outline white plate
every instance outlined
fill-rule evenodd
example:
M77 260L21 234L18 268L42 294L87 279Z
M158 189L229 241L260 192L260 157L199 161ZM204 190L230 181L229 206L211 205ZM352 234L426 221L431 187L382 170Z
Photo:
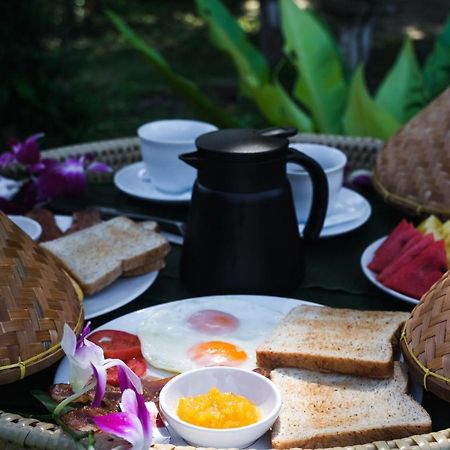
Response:
M367 247L364 251L361 257L360 263L363 271L367 278L376 286L380 289L389 294L406 302L416 305L419 301L416 299L403 294L387 287L380 283L376 278L376 274L371 270L367 267L372 260L376 251L380 246L386 238L386 236L377 240Z
M20 215L8 215L12 222L13 222L23 231L34 240L38 240L41 235L42 231L41 225L36 221L28 217Z
M363 196L356 192L347 188L342 188L339 194L338 200L332 214L327 215L325 219L324 226L320 234L320 238L331 237L349 232L363 225L369 218L371 214L371 208L370 204ZM306 224L300 223L298 227L302 233Z
M158 190L147 176L144 164L142 161L124 167L115 173L114 178L114 183L118 189L132 196L143 199L164 202L188 202L191 198L191 190L178 194L172 194Z
M112 311L130 302L135 299L150 287L156 279L159 272L155 271L140 276L124 278L120 278L106 288L95 294L84 298L85 319L90 319ZM72 221L72 217L58 215L54 217L59 228L64 231L69 227Z
M260 305L273 310L274 321L285 315L294 307L303 304L322 306L314 303L301 300L279 297L248 295L231 295L227 296L215 296L186 299L167 303L132 312L123 316L106 323L95 330L112 329L136 333L139 326L145 319L148 313L152 313L158 309L171 309L178 304L195 301L204 303L203 309L218 309L217 305L218 301L232 302L236 300L244 300L255 305L255 315L258 310L256 306ZM67 358L64 358L58 366L54 379L54 383L67 383L69 378L69 366ZM271 449L270 433L267 433L250 446L251 448L258 449ZM420 386L414 383L412 389L412 396L421 404L423 392ZM161 377L169 376L174 374L150 367L149 371L149 375ZM172 433L171 444L176 445L187 445L179 436ZM267 335L272 331L267 329Z
M204 303L203 309L217 309L217 302L225 300L230 303L236 300L244 300L247 302L255 304L255 313L259 310L256 307L259 304L274 311L274 317L284 316L294 307L303 304L314 304L314 303L293 299L277 297L245 295L232 295L228 296L216 296L187 299L158 305L130 313L104 324L95 330L108 329L115 329L132 333L136 333L139 326L145 319L147 314L161 308L172 308L178 304L195 301ZM58 367L54 379L54 383L68 382L69 376L69 367L67 358L64 358ZM252 444L252 448L259 449L270 449L270 437L268 433ZM149 375L157 376L161 377L174 375L170 373L150 367ZM183 440L177 436L172 436L171 443L177 445L186 445ZM272 330L267 330L268 333Z

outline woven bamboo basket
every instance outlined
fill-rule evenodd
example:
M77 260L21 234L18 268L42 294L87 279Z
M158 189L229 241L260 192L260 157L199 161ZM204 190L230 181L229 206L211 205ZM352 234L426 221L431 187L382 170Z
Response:
M374 174L374 186L387 201L410 214L421 216L429 214L433 214L450 219L450 87L417 115L389 140L378 156Z
M402 350L406 361L414 378L423 383L425 389L429 390L439 397L450 402L450 334L448 330L450 322L450 275L448 271L422 298L418 305L414 308L409 319L406 323L402 334L401 341Z
M0 358L0 384L11 383L51 365L64 355L59 343L62 339L64 323L68 324L77 334L81 329L84 320L81 300L70 278L60 269L52 259L5 215L0 213Z

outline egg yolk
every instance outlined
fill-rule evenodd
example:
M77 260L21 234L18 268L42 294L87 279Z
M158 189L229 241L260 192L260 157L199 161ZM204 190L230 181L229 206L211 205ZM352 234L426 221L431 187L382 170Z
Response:
M230 392L220 392L217 387L212 387L207 394L203 394L193 397L186 397L179 400L177 411L178 416L183 420L194 425L210 428L234 428L241 427L252 424L258 421L261 415L258 407L244 396L236 395Z
M216 310L203 310L195 313L190 316L187 321L190 327L200 332L207 334L222 334L233 331L239 327L239 320L234 316L225 312Z
M231 343L220 341L208 341L199 343L191 347L188 351L188 355L192 361L196 362L199 366L212 366L216 365L223 366L238 366L244 362L247 358L246 352L242 349Z

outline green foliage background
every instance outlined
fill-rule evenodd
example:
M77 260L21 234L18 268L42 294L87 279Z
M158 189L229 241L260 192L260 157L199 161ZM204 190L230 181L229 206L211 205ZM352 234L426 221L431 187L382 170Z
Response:
M234 64L224 52L215 47L193 1L175 0L164 2L153 0L34 0L21 2L0 2L0 38L0 139L4 147L9 138L25 136L38 131L45 131L44 147L134 134L138 125L146 121L167 117L193 117L195 113L169 86L159 73L150 67L117 31L105 13L107 9L114 11L128 23L139 37L156 50L180 77L188 82L194 80L200 91L229 118L244 126L264 127L273 122L293 118L306 129L315 126L292 94L304 90L291 65L285 64L273 76L262 61L257 63L258 91L264 94L251 101L236 74ZM371 61L365 71L366 81L373 96L381 105L389 101L389 88L376 89L394 60L401 44L397 36L392 36L387 47ZM243 11L243 1L224 0L224 4L246 29L245 38L258 49L258 19ZM432 65L423 75L427 83L446 82L442 72ZM425 54L429 52L433 41L429 40L420 44L419 64L423 64ZM405 110L395 112L399 121L413 113L416 105L413 101ZM449 40L448 33L441 37L438 51L445 56ZM312 117L313 122L327 122L328 117ZM364 104L364 96L355 100L355 108ZM363 81L356 77L346 89ZM256 90L250 79L246 90ZM272 108L268 108L262 98L268 98ZM262 116L261 107L273 116ZM412 78L407 85L414 87L416 82ZM404 64L411 64L411 58L405 58Z

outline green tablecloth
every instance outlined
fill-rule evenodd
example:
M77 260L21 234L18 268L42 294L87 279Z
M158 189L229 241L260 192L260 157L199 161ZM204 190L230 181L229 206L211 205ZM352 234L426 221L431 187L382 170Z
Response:
M369 201L372 207L372 214L367 223L350 233L319 241L306 245L306 256L307 268L304 282L288 296L336 307L346 307L364 309L378 309L410 311L414 306L390 296L379 290L366 279L360 268L360 257L365 248L376 239L387 234L403 217L402 213L385 204L379 196L371 190L361 192ZM160 273L155 283L142 295L130 303L112 312L93 319L92 324L94 328L106 322L135 310L192 296L179 280L178 273L178 264L182 248L173 244L167 260L167 266ZM79 208L90 204L120 207L129 211L141 212L176 219L185 219L188 208L187 204L166 204L144 201L132 198L119 192L111 185L93 185L86 198L71 202ZM44 413L43 407L29 394L31 389L46 389L52 382L56 365L21 381L0 387L0 409L24 413ZM450 418L443 413L448 410L448 404L425 391L423 403L432 416L434 430L450 427Z

